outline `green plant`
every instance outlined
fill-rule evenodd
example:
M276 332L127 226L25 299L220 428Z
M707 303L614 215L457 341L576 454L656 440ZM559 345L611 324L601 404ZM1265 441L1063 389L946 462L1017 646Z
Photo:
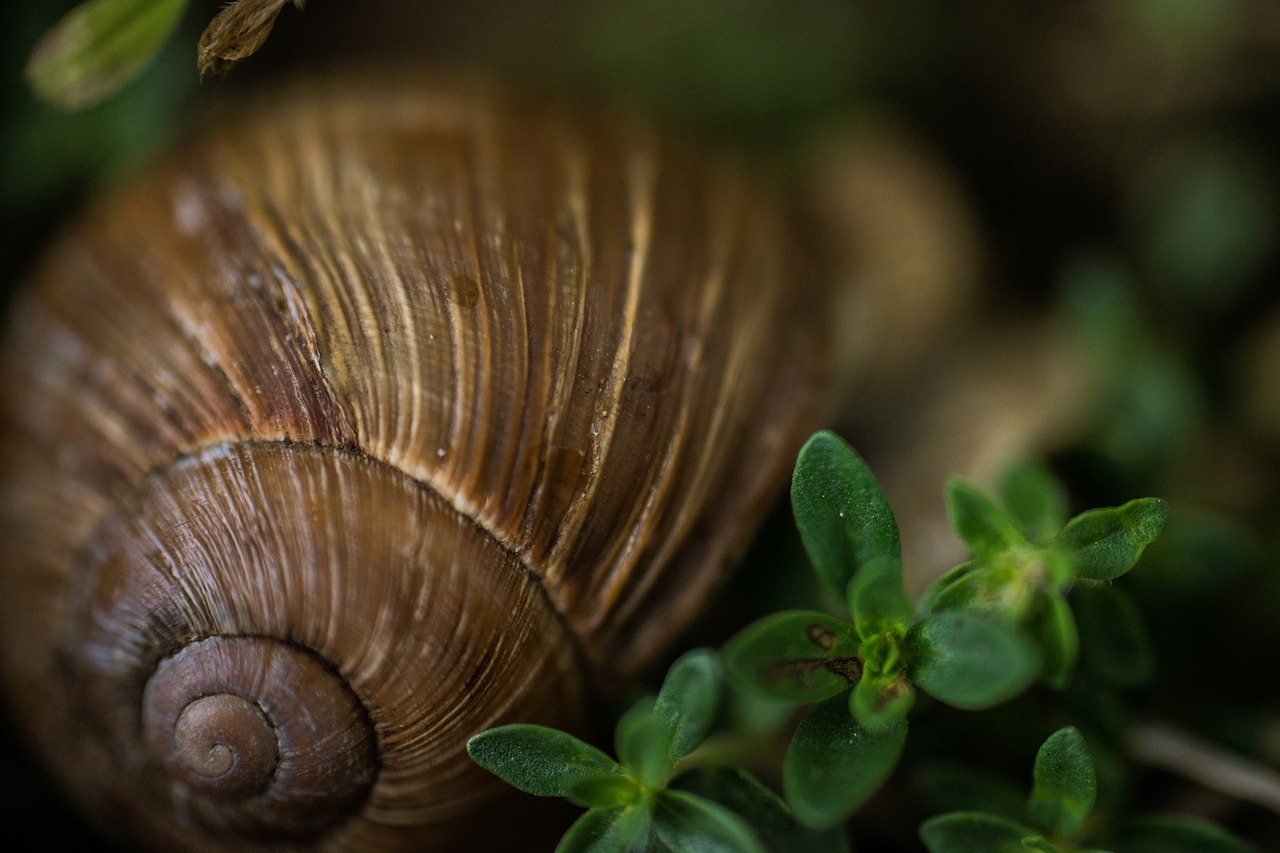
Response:
M521 790L538 796L561 796L589 810L569 829L557 849L561 851L613 851L650 849L658 842L673 850L764 851L761 839L805 841L806 850L843 850L839 836L806 833L773 794L746 773L721 770L702 774L695 782L706 794L674 787L672 783L707 736L715 718L721 688L717 658L710 650L694 650L683 655L670 669L658 695L638 700L621 718L614 733L617 761L568 733L541 726L517 724L492 729L472 737L466 748L475 761ZM727 800L739 807L736 812L716 800Z
M999 486L1002 507L963 478L948 481L948 517L973 557L932 583L913 607L904 589L899 528L881 487L857 453L832 432L814 434L799 454L792 482L792 506L805 549L821 583L843 603L848 619L811 609L767 615L729 640L719 656L730 682L739 689L811 707L796 727L781 770L786 805L742 770L713 769L785 817L791 838L803 828L831 833L881 787L900 761L918 691L962 710L982 710L1013 698L1039 680L1055 688L1068 684L1080 653L1077 619L1066 597L1077 586L1091 590L1081 599L1087 627L1103 624L1104 642L1122 649L1119 660L1136 660L1142 632L1127 601L1104 585L1128 571L1167 523L1166 503L1152 497L1068 517L1062 486L1043 469L1025 465L1012 469ZM731 811L733 796L705 798L670 786L712 727L717 696L716 658L703 649L677 660L656 699L641 700L622 717L616 736L618 763L567 734L530 726L509 726L478 734L467 747L479 763L528 793L563 796L590 809L567 834L560 849L757 850L761 841L749 818L755 810ZM1045 851L1077 834L1093 801L1093 768L1072 734L1062 734L1042 751L1030 816L1043 833L1019 828L1018 842L1036 835ZM965 823L974 839L1007 828L1005 819L980 816ZM678 820L688 829L682 836L673 829Z

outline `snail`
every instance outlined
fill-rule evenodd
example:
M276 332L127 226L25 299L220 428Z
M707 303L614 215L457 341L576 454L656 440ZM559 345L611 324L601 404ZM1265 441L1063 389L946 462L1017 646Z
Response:
M469 84L375 79L361 83L308 80L204 126L150 171L110 191L55 241L12 306L0 367L0 661L7 707L52 772L86 813L154 849L404 849L470 847L495 823L476 816L506 793L463 752L469 734L509 721L580 727L590 702L635 680L700 612L784 481L796 449L821 413L827 361L823 281L784 200L731 165L704 157L637 124Z

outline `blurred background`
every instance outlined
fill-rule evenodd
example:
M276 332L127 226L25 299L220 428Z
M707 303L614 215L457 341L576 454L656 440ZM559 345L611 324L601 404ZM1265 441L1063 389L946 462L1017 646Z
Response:
M1280 650L1280 167L1280 4L1272 0L1069 0L1031 4L1009 0L612 0L393 0L359 4L310 0L305 10L284 9L266 46L224 77L197 78L194 45L218 4L193 1L179 31L141 78L97 107L69 115L37 102L23 81L23 66L37 38L74 4L66 2L7 4L0 16L0 278L6 295L60 223L96 188L134 172L183 132L192 116L287 74L336 73L347 64L393 59L424 68L464 69L646 114L676 132L735 153L786 184L819 225L844 297L837 342L840 377L830 419L880 474L903 527L909 580L916 588L961 557L942 516L942 482L954 470L988 483L1012 455L1044 458L1068 483L1078 510L1153 493L1174 505L1172 526L1126 583L1143 606L1159 677L1100 695L1089 687L1106 672L1085 673L1067 704L1094 720L1103 741L1125 721L1157 715L1273 770L1280 762L1280 703L1272 670ZM1280 817L1265 807L1224 797L1156 767L1104 777L1104 801L1119 810L1185 808L1219 820L1268 849L1280 849ZM798 560L786 506L781 506L719 615L710 616L693 641L716 643L763 610L806 600L814 591L777 570ZM998 745L965 734L966 719L943 716L936 738L916 737L913 748L947 752L1025 777L1035 746L1057 724L1048 710L1039 718L1011 715ZM11 826L42 826L49 839L88 842L16 745L6 740L0 762L0 813ZM903 778L854 821L855 835L871 845L910 850L929 790Z

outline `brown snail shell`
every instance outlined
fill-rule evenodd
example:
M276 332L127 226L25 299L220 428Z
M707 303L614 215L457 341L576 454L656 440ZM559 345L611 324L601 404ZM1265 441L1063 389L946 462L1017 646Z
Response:
M83 808L162 849L243 849L256 843L340 850L463 846L490 829L474 813L506 790L465 758L466 736L514 720L575 727L588 697L634 678L692 621L774 495L818 409L824 361L820 283L774 194L631 123L593 117L479 88L381 82L363 87L309 83L208 128L159 168L97 203L47 254L14 307L0 371L0 533L7 549L0 584L3 685L15 717Z

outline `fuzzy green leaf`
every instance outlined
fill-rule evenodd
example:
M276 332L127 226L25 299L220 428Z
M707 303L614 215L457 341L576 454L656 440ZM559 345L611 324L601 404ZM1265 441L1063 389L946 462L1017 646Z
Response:
M1111 580L1125 574L1137 562L1143 551L1163 530L1170 514L1168 505L1158 498L1145 498L1128 502L1120 507L1087 511L1073 518L1053 543L1054 548L1068 559L1076 576L1094 580Z
M1041 680L1053 688L1062 689L1069 683L1074 670L1079 650L1079 641L1076 623L1070 606L1060 595L1050 594L1041 598L1043 609L1036 614L1032 629L1039 643L1043 659Z
M616 799L610 802L594 802L600 792L611 792L618 798L627 797L627 781L618 764L602 752L567 733L546 727L526 724L513 724L484 731L472 737L467 744L467 751L474 761L518 789L534 795L567 797L585 805L623 805L625 799Z
M1035 834L1029 828L996 816L978 812L957 812L934 817L924 822L920 828L920 835L930 853L1025 853L1023 839Z
M876 557L889 557L901 563L901 550L898 526L878 481L855 451L834 433L823 431L812 436L800 452L793 475L791 494L794 516L806 551L817 574L837 596L844 597L850 581L858 569Z
M1126 594L1116 585L1081 583L1071 593L1080 627L1083 659L1090 673L1112 684L1122 686L1137 686L1148 680L1154 672L1154 657L1138 610Z
M993 615L971 611L946 611L913 626L907 636L907 649L910 662L908 676L914 683L937 699L963 709L983 709L1013 697L1024 690L1037 676L1041 663L1038 650L1016 627Z
M26 67L26 78L41 98L64 109L76 109L96 103L138 75L160 48L180 19L187 5L187 0L89 0L69 11L36 45Z
M636 701L623 715L615 728L615 747L619 761L626 770L643 784L650 787L663 787L668 780L675 763L671 757L669 731L654 711L655 699L651 696Z
M1033 787L1028 806L1028 814L1035 823L1052 836L1071 838L1078 834L1093 806L1096 796L1096 777L1094 767L1083 738L1075 727L1066 727L1057 731L1046 740L1038 752L1034 766Z
M977 487L962 477L954 475L947 480L945 492L947 513L952 527L976 558L981 559L1002 553L1025 543L1022 535L1001 509Z
M849 853L850 848L847 836L839 827L822 830L810 829L801 825L780 798L747 772L735 767L718 766L697 769L679 779L679 787L723 805L748 822L755 833L769 850L781 853Z
M675 790L664 790L656 796L653 811L653 823L658 838L673 851L687 851L691 853L765 853L765 848L744 819L722 805L688 792Z
M800 823L819 829L838 825L851 814L882 785L892 772L901 754L907 731L905 720L880 732L871 732L858 726L850 715L847 697L839 696L815 706L800 723L785 757L783 775L787 800Z
M1043 466L1028 462L1022 462L1011 466L1005 472L998 486L998 494L1009 514L1027 541L1038 544L1047 544L1063 527L1067 520L1068 499L1062 484Z
M642 853L651 849L653 844L653 829L647 806L637 805L631 807L613 809L593 808L580 817L569 829L556 847L556 853Z
M673 663L668 672L654 706L654 712L668 734L670 761L677 762L695 749L706 738L714 720L719 700L720 690L719 664L715 652L709 649L695 649L683 655Z
M860 641L851 624L827 615L812 611L786 611L767 616L744 629L732 638L722 650L721 659L731 678L743 688L798 702L818 702L842 692L857 679L860 669L856 656Z
M1201 819L1183 816L1154 816L1133 821L1121 827L1115 833L1108 846L1115 853L1167 853L1172 850L1181 853L1256 853L1255 847L1213 824Z
M855 621L855 629L864 640L873 634L881 633L887 630L903 630L911 622L912 609L904 590L901 562L889 557L878 557L871 560L858 571L848 586L848 604Z

